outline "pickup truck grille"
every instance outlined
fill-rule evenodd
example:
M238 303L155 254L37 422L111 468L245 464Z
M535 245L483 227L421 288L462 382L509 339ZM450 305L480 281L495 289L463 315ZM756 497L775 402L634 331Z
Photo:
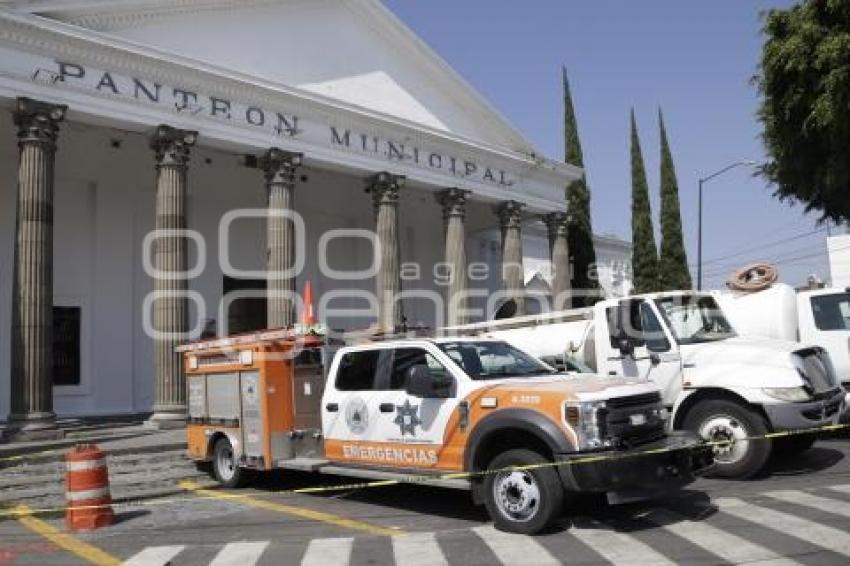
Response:
M663 438L666 433L666 421L663 415L663 409L660 393L653 393L608 399L606 405L599 415L603 438L609 439L616 447L631 448Z

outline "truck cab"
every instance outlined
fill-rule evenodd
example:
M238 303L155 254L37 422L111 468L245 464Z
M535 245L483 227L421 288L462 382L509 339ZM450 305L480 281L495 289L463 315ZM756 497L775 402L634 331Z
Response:
M371 479L421 483L471 491L473 500L485 505L498 529L525 534L540 532L560 514L567 492L604 492L615 502L651 497L688 484L713 464L712 451L690 433L667 433L666 414L658 390L643 379L565 374L501 340L461 338L385 340L343 347L337 351L326 373L317 367L323 358L315 341L310 355L294 355L293 337L280 332L184 346L189 386L188 453L196 461L211 462L213 475L225 486L236 487L245 481L244 469L305 471ZM316 377L327 374L323 384Z
M790 341L739 336L712 295L692 292L668 292L600 302L595 307L595 336L598 372L610 375L649 379L662 390L665 405L672 410L672 426L694 431L708 441L718 442L716 474L730 477L749 477L760 470L770 454L773 442L769 440L749 440L773 432L815 428L835 423L842 409L844 397L828 354L823 348ZM810 434L789 437L777 443L787 450L801 450L811 445L817 436Z

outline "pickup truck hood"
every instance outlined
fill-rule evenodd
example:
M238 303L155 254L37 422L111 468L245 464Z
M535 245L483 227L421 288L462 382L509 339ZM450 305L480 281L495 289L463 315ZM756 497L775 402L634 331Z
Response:
M580 377L575 374L557 374L546 376L527 378L510 378L492 382L484 391L495 394L506 392L532 395L557 396L566 399L582 401L604 400L610 398L650 393L658 391L657 387L648 381L631 378L601 376L593 374L580 374Z

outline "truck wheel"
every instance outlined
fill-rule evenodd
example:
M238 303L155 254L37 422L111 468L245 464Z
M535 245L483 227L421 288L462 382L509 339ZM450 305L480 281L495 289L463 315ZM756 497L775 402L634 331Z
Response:
M694 432L708 442L725 442L729 444L714 446L715 466L708 475L719 477L743 479L752 477L761 470L771 454L772 443L769 439L747 440L749 438L760 437L768 433L768 427L763 417L755 411L732 401L721 400L701 401L687 413L684 422L684 428Z
M484 482L484 492L485 504L496 528L503 531L528 535L537 533L549 525L559 514L562 510L564 495L562 484L554 467L542 465L550 462L536 452L523 449L513 449L496 456L490 463ZM510 469L526 467L529 469Z
M239 487L244 483L245 475L245 470L239 467L237 463L232 445L227 437L222 437L217 440L214 447L212 467L215 478L219 483L226 487L231 488Z

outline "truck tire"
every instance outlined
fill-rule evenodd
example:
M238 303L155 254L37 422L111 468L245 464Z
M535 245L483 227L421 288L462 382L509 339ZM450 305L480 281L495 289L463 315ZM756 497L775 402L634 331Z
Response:
M508 532L528 535L537 533L549 526L563 510L564 490L557 472L553 466L539 466L550 462L546 458L535 452L523 449L513 449L498 455L488 465L488 471L484 480L484 497L486 508L497 529ZM510 469L514 467L521 468L528 465L529 469Z
M245 470L239 467L235 457L232 445L227 437L220 437L214 445L212 466L213 474L216 480L222 485L229 488L236 488L242 486L245 480L246 474Z
M717 477L743 479L751 478L762 470L771 453L772 443L769 439L751 440L745 439L756 437L761 437L768 433L768 426L764 418L756 411L733 401L721 400L710 400L697 403L685 416L684 428L695 433L708 442L733 441L728 446L714 446L715 466L707 475Z

